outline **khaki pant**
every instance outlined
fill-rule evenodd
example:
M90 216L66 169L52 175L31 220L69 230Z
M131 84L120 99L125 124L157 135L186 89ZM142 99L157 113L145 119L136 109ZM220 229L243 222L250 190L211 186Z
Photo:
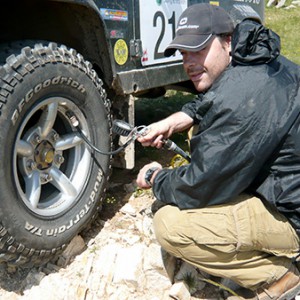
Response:
M171 254L187 262L212 275L231 279L240 285L253 290L257 289L263 283L271 283L282 277L292 265L291 258L296 256L299 251L299 239L295 231L283 215L271 208L266 208L260 199L243 194L232 203L199 209L180 210L176 207L168 205L157 211L154 217L154 228L157 239L163 248Z

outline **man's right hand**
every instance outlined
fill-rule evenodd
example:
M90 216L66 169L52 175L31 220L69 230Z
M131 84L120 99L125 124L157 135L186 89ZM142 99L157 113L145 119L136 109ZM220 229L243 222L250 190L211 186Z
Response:
M162 148L163 144L163 140L169 138L173 133L182 131L189 128L193 125L193 119L186 114L182 112L176 112L170 116L160 121L153 123L148 126L148 130L145 135L142 136L137 139L143 146L150 146L158 148Z
M146 128L148 129L145 134L137 139L143 146L150 146L155 147L159 149L163 146L163 139L166 139L173 134L168 123L167 119L165 119L151 124Z

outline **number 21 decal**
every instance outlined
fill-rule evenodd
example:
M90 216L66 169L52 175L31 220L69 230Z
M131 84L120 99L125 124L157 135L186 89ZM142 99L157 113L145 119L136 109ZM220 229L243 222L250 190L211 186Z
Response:
M158 26L158 19L160 19L161 29L160 33L155 45L154 54L154 59L157 59L164 58L164 54L163 52L159 52L159 48L165 34L165 23L166 23L164 14L160 11L157 11L154 16L153 21L153 26L156 27ZM171 18L168 19L168 25L169 23L172 27L172 39L174 38L175 34L175 30L176 26L175 21L175 12L173 12Z
M155 0L139 0L140 16L140 38L142 42L143 50L142 65L151 65L180 60L182 59L178 52L170 57L165 57L163 53L166 48L175 36L176 30L176 26L178 19L181 14L187 7L188 1L186 0L162 0L159 2L152 2Z

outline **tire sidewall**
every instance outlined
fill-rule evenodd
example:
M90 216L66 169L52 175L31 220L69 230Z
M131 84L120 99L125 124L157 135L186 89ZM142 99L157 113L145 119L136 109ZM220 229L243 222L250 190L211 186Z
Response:
M26 75L22 80L15 85L13 90L7 98L7 103L1 108L0 124L1 128L0 137L0 143L6 147L1 147L1 157L6 158L0 161L1 179L0 185L1 197L0 221L14 239L29 248L40 249L52 249L69 242L72 237L87 225L100 207L101 197L103 195L110 166L110 157L101 155L95 155L92 161L88 178L83 178L85 184L79 200L67 211L62 214L48 218L39 216L30 211L23 202L18 194L15 184L12 164L15 141L20 125L30 110L41 101L48 97L63 96L74 102L86 116L92 138L96 145L106 151L110 149L110 123L104 90L99 87L93 78L75 67L56 62L55 64L47 64ZM63 81L62 78L70 78Z

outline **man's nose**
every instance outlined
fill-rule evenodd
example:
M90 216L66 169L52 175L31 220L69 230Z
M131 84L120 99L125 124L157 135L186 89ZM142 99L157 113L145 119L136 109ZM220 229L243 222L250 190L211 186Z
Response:
M184 58L183 61L183 62L187 67L195 65L196 62L195 55L193 55L193 52L189 52L191 53L187 53Z

